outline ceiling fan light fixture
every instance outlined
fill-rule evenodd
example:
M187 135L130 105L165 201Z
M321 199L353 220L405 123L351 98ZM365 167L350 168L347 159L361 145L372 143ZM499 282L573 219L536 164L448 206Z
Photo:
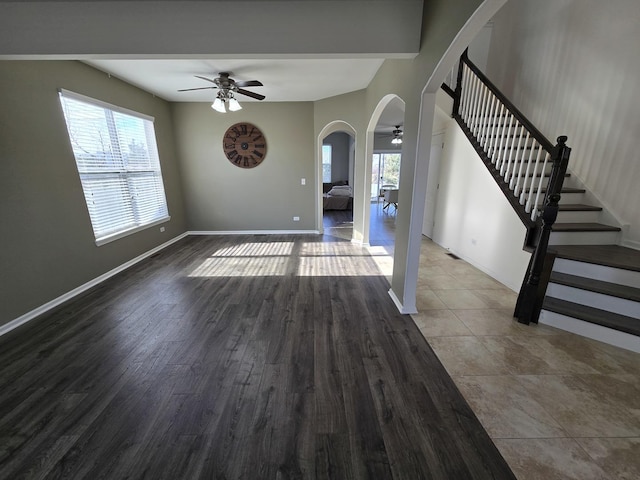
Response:
M213 109L221 113L226 113L227 110L233 112L243 109L235 97L235 94L245 95L257 100L264 100L266 96L244 89L244 87L264 86L259 80L252 80L236 82L234 79L230 78L230 72L220 72L218 77L213 79L198 75L195 75L196 78L206 81L213 85L208 86L183 89L177 91L184 92L198 90L218 89L216 97L211 106Z
M226 113L224 101L218 96L214 101L210 108L212 108L218 112L222 113Z
M396 125L395 129L392 132L394 138L391 140L391 144L398 145L402 144L402 138L403 132L400 128L400 125Z
M229 99L229 105L228 107L229 111L233 111L231 112L237 111L242 109L242 107L236 99L232 96Z

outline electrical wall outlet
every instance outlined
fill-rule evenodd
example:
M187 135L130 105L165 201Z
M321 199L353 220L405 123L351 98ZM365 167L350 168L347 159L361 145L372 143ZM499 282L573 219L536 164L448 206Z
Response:
M165 227L163 226L161 227L160 228L160 232L165 232Z
M300 220L300 217L298 216L294 216L293 219L293 221L297 221L296 222Z
M306 185L306 178L301 178L301 185Z

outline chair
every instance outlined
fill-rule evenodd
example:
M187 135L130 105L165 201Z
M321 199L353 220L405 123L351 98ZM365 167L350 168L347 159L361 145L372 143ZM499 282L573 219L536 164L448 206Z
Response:
M385 184L381 186L379 190L379 196L380 198L384 198L385 196L385 192L389 190L396 189L397 189L397 185Z
M397 212L398 204L399 189L392 189L390 190L386 190L384 194L384 201L383 210L386 210L392 204Z

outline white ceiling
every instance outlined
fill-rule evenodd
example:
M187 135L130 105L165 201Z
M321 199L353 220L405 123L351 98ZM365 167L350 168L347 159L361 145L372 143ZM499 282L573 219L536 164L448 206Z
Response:
M265 101L274 102L297 101L314 101L366 88L383 62L383 58L319 59L257 59L166 59L126 60L120 59L98 60L85 60L88 64L149 92L168 101L177 102L212 102L215 97L215 90L203 90L187 92L178 92L179 89L197 88L211 86L206 81L195 78L195 74L214 79L220 71L232 72L232 78L238 81L245 80L260 80L264 87L251 87L247 89L266 96ZM238 101L257 101L249 97L238 95Z
M210 86L206 81L195 78L195 74L213 79L221 71L232 72L234 80L260 80L264 86L246 88L267 97L264 101L275 102L300 101L315 101L363 89L367 87L384 60L380 58L320 59L220 59L175 59L171 60L135 59L83 60L88 64L168 101L177 102L212 102L215 96L216 89L178 92L179 89L196 88ZM404 107L400 101L389 103L379 121L375 132L391 132L397 125L403 125ZM238 95L239 102L259 102L249 97Z

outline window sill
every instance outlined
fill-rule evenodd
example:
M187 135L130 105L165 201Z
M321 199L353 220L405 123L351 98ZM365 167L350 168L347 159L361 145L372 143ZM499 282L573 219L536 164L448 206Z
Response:
M119 239L160 224L165 223L171 219L170 215L159 219L151 223L136 227L120 232L97 239L95 242L97 246L101 246Z

